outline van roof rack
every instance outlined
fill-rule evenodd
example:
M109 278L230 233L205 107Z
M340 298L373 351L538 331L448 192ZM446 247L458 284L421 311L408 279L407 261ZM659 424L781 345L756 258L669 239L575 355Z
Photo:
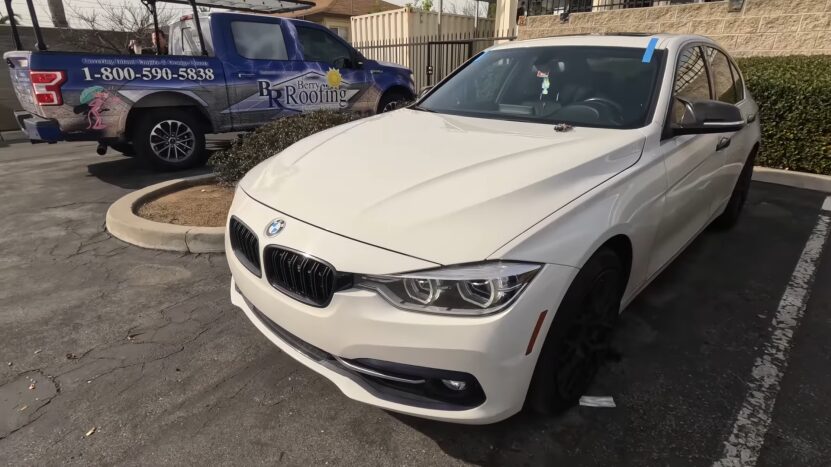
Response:
M193 11L193 17L199 38L202 55L208 55L199 19L199 7L217 8L256 13L267 14L283 13L311 8L316 3L306 0L139 0L148 10L152 14L154 29L156 33L160 32L156 7L156 3L173 3L190 5ZM40 51L48 50L44 40L35 9L33 0L26 0L27 7L31 18L36 40L35 48ZM20 37L12 5L12 0L4 0L14 43L16 50L24 50ZM161 48L157 41L156 55L161 55Z

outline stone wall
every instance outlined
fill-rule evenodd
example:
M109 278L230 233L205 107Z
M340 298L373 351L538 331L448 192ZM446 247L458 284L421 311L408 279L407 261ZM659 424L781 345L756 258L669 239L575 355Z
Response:
M702 34L713 38L735 56L760 56L806 54L831 54L831 0L745 0L742 11L730 12L726 1L721 2L625 9L586 13L572 13L568 22L561 22L558 15L526 17L526 26L519 26L519 39L525 39L570 34L619 32L674 33Z
M123 53L126 53L126 46L130 37L128 33L109 31L93 31L72 29L45 28L41 30L49 50L62 51L102 52L113 53L112 49L108 50L108 47L117 47L123 43ZM20 106L12 88L8 68L4 65L0 73L0 131L17 130L18 125L13 116L14 110L19 110ZM10 26L0 25L0 54L14 49ZM18 27L23 47L28 50L35 50L35 41L33 29L29 27ZM149 43L149 37L144 40Z

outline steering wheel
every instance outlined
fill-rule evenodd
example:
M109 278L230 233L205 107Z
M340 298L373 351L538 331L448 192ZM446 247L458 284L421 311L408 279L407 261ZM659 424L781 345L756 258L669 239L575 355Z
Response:
M582 100L579 104L583 104L598 103L602 104L605 109L614 111L615 114L613 120L616 120L616 123L622 123L624 119L624 111L621 105L616 102L606 98L602 97L593 97Z

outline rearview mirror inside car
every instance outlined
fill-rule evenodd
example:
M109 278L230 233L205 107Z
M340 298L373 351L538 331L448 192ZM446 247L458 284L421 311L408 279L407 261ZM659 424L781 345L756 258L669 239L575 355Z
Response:
M732 104L711 100L692 102L676 97L676 105L684 105L684 111L680 122L672 124L672 133L675 135L719 133L740 131L746 124L739 108Z

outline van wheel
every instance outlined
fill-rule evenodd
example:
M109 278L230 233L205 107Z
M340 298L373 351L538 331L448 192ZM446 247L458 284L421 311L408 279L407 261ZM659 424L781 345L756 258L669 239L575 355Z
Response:
M166 171L187 169L204 164L207 159L204 130L200 122L190 113L181 109L156 109L142 115L138 120L132 140L136 153L156 169Z
M594 378L597 371L608 355L610 341L618 319L625 278L622 261L616 253L608 248L602 248L594 254L580 271L568 290L555 315L540 353L526 400L526 406L536 412L548 415L559 413L574 405L585 392Z
M724 230L732 228L738 221L749 193L752 180L752 175L757 150L756 152L755 148L748 158L740 174L733 191L730 199L723 213L712 222L713 227Z
M412 99L411 95L402 91L392 90L383 94L378 104L377 113L382 113L391 111L402 107L405 105L409 104Z

